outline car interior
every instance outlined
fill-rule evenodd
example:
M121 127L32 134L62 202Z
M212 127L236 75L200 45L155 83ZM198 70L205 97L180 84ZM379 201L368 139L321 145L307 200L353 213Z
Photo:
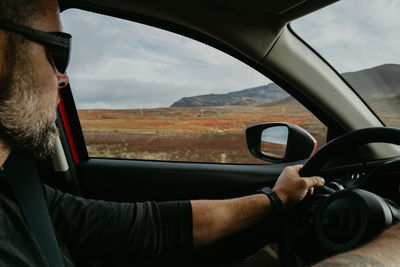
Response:
M217 0L197 1L59 0L62 13L75 9L136 22L172 32L211 46L239 60L270 79L298 101L327 127L326 145L319 149L306 130L288 121L276 124L266 121L253 128L247 127L246 135L248 148L252 155L267 164L228 164L155 160L129 159L91 156L88 150L79 113L73 94L74 80L60 92L57 124L60 134L55 155L48 161L38 162L40 176L48 184L61 190L87 198L119 202L162 201L194 199L224 199L252 194L265 185L272 187L277 178L286 166L304 164L302 176L321 175L327 180L326 186L318 189L301 203L300 208L284 216L260 223L252 228L210 246L190 251L171 251L154 259L135 261L138 266L180 265L189 266L222 266L246 259L267 243L278 243L281 263L287 266L296 266L299 257L304 263L309 264L335 253L352 248L372 238L399 218L399 162L400 129L387 127L382 121L343 77L317 52L294 32L290 23L299 18L335 3L337 1L295 0L273 1L227 1ZM284 130L287 136L283 156L276 158L263 150L264 137L273 130ZM78 266L86 266L90 263L94 266L126 266L126 262L113 259L94 263L89 259L76 259Z

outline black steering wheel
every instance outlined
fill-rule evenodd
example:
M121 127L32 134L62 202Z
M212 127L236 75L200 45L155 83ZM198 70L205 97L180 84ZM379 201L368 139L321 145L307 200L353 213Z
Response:
M396 203L384 199L372 193L354 186L353 188L343 188L329 187L329 178L324 177L327 185L315 189L314 195L307 196L302 202L299 208L289 213L285 219L280 245L280 257L282 266L298 266L298 255L304 262L311 262L334 253L350 249L376 235L400 216L400 210ZM304 177L320 175L325 165L335 158L344 157L358 150L360 145L372 143L384 143L400 145L400 129L385 127L374 127L353 131L338 137L329 142L315 153L304 165L300 171L300 175ZM311 249L306 246L313 246L312 253L307 252ZM307 239L304 243L301 239Z

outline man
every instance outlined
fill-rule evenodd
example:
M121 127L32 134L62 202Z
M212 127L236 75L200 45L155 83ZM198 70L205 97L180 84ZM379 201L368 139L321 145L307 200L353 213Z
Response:
M44 191L52 220L60 245L65 266L74 266L69 250L75 255L84 255L92 258L113 257L139 258L157 255L170 248L191 245L202 246L229 236L236 232L251 226L273 214L274 207L269 196L262 193L230 200L205 200L158 203L151 202L127 204L108 203L103 201L87 200L62 193L46 186ZM28 150L42 159L53 152L57 129L55 125L58 90L68 85L68 77L65 72L68 59L62 55L62 46L51 44L42 37L35 37L28 35L37 30L44 32L57 32L61 30L57 0L1 0L0 6L0 35L0 166L4 164L11 152L19 149ZM26 223L16 203L7 195L0 193L0 208L2 219L0 226L0 266L45 266L46 262ZM298 174L300 166L285 168L277 181L271 194L280 199L285 207L289 207L302 200L313 187L322 185L325 181L319 177L300 178ZM61 34L51 34L61 36L60 43L67 42L68 36ZM167 216L168 211L175 216Z

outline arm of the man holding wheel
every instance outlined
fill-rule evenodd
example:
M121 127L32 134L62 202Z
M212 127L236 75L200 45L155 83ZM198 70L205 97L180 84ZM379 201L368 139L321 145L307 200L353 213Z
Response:
M400 262L400 223L395 224L397 225L392 226L385 231L373 240L366 244L358 248L329 258L315 265L319 267L326 266L332 267L337 266L399 266Z
M264 194L255 194L253 195L239 198L224 200L197 200L191 201L193 221L193 238L195 246L201 246L226 237L236 232L251 226L263 219L273 214L273 208L270 199ZM300 177L298 173L302 166L298 165L285 168L272 189L280 198L285 208L289 207L297 203L305 197L308 191L312 191L314 186L320 186L324 184L324 180L320 177Z

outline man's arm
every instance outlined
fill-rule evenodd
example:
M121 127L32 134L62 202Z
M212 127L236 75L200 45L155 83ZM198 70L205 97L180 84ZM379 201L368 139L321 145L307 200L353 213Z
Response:
M93 260L125 260L154 257L170 249L192 247L192 215L190 201L156 202L152 201L131 203L118 203L86 199L61 192L45 185L44 190L54 228L68 248L73 256Z
M273 209L269 199L265 194L256 194L249 196L226 200L201 200L191 201L193 221L193 234L194 246L200 246L205 245L228 236L236 232L251 226L263 219L271 215ZM303 199L308 191L312 191L312 187L323 185L324 181L321 177L313 177L303 178L299 176L298 172L302 166L298 165L285 168L276 183L273 189L281 199L285 207L289 207Z
M400 262L400 222L385 231L373 240L366 244L358 248L329 258L315 265L316 266L356 266L399 266Z

